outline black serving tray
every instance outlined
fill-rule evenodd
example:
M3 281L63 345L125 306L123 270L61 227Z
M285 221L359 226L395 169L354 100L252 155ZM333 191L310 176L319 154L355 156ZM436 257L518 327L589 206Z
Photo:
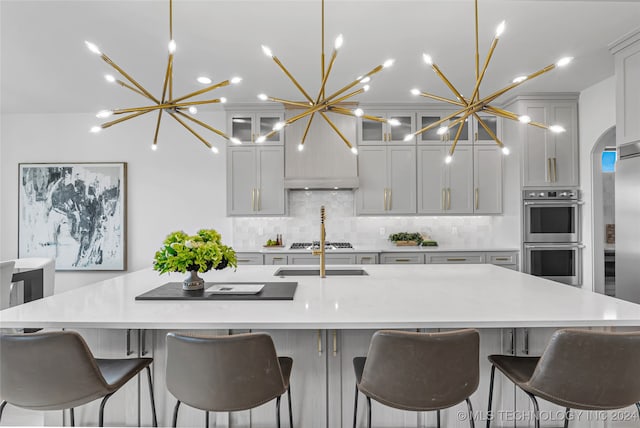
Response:
M191 291L186 291L182 289L182 282L170 282L135 297L135 300L293 300L298 283L296 282L206 282L203 289ZM258 294L215 294L204 290L216 284L264 284L264 288Z

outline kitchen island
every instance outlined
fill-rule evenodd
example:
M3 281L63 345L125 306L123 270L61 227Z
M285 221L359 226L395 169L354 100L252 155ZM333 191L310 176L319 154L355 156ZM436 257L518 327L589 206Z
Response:
M481 331L481 383L471 402L478 411L486 408L489 367L485 356L492 353L540 354L553 329L564 327L603 328L640 327L640 306L488 264L478 265L412 265L408 266L366 265L367 275L330 277L274 276L277 266L246 266L203 274L206 281L237 282L298 281L298 286L293 301L136 301L135 297L168 282L181 281L183 274L160 275L148 269L114 278L0 312L0 326L78 330L87 337L94 353L102 357L122 356L127 353L153 355L155 385L160 421L165 424L169 422L173 401L164 384L164 341L167 331L182 330L222 334L250 331L267 331L273 336L279 353L294 357L292 385L295 424L300 427L348 427L352 422L354 377L351 366L352 357L366 354L370 337L376 329L388 328L427 331L471 327ZM374 405L375 426L433 426L435 415L396 411ZM216 416L217 426L266 426L273 423L273 404L269 403L252 411ZM144 387L123 393L121 416L108 411L116 424L135 424L139 398L143 426L149 423ZM496 389L496 410L528 410L528 403L509 382L499 382ZM469 426L457 412L465 407L455 407L443 413L443 427ZM184 410L179 425L202 424L202 413ZM513 424L514 414L497 418L495 426ZM94 411L80 411L75 415L88 424ZM558 426L558 420L550 418L545 425ZM556 410L549 404L542 409Z

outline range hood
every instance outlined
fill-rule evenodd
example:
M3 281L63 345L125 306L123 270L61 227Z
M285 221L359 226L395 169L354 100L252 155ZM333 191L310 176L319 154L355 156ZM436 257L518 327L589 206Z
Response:
M329 125L317 114L313 121L306 139L303 151L299 151L298 147L308 120L300 120L285 129L285 171L284 188L291 190L324 189L354 189L358 187L357 155L353 154L343 141ZM356 122L353 117L330 114L330 118L347 139L354 145L356 141ZM288 114L295 115L300 111L288 110Z

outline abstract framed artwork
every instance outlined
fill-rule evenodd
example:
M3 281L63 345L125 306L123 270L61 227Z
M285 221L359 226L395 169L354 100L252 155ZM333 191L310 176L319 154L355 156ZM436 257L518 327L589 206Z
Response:
M50 257L55 259L57 270L80 271L117 271L126 269L126 162L114 163L47 163L19 164L19 204L18 257Z

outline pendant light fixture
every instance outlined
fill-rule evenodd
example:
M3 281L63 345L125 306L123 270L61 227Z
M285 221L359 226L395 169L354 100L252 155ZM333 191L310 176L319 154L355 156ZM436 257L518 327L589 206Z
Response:
M450 163L458 141L461 135L464 123L472 115L480 125L502 150L505 155L510 151L484 121L478 112L519 122L558 133L566 131L561 125L549 125L532 121L529 116L517 114L491 105L496 99L511 90L516 88L525 82L533 79L558 67L563 67L570 63L573 58L566 57L531 74L515 78L511 84L484 97L480 97L480 87L486 71L499 40L505 29L505 21L501 22L497 28L484 63L480 70L478 42L478 0L475 0L475 81L471 97L464 97L447 78L429 55L423 53L423 60L439 77L454 95L455 99L443 97L413 89L411 91L412 95L420 96L454 105L460 109L443 118L411 134L405 135L405 140L409 141L415 136L437 127L439 136L445 134L457 126L457 130L445 162Z
M304 109L301 113L295 115L284 121L276 123L271 132L258 138L256 142L261 143L286 127L301 119L308 118L302 138L298 145L298 150L303 151L305 141L316 113L320 115L342 140L353 153L357 155L357 149L343 134L327 114L328 113L359 117L375 121L388 123L392 126L398 126L399 122L393 119L389 120L364 114L361 108L352 109L345 107L344 102L353 97L369 90L368 83L373 75L392 65L394 61L390 59L372 69L367 73L363 75L329 95L325 94L326 85L336 59L338 51L343 43L343 36L339 35L335 40L334 47L327 67L325 69L325 52L324 41L325 37L324 14L324 0L322 0L321 5L321 47L321 83L317 94L314 98L303 88L283 64L266 45L262 46L263 53L272 59L297 88L304 97L304 101L295 101L269 96L265 94L259 94L258 98L263 101L271 101L281 103L287 106ZM365 85L358 89L348 92L360 84Z
M169 38L168 47L169 55L161 94L159 98L153 95L105 54L93 43L85 41L86 47L118 72L126 81L121 80L111 75L105 75L106 80L111 83L116 83L144 97L151 104L143 106L101 111L95 116L102 119L117 115L124 115L123 117L92 127L90 131L94 133L100 132L101 130L148 113L157 112L157 119L153 141L151 148L156 151L160 126L163 113L168 114L212 151L218 153L218 149L206 140L185 121L190 121L236 144L240 144L239 140L230 137L224 132L193 117L197 112L197 106L227 102L224 97L197 101L193 98L219 88L238 83L242 80L239 76L212 85L212 80L204 76L197 79L199 83L209 85L204 88L178 97L174 97L173 90L173 62L176 49L176 43L173 36L172 1L169 0Z

